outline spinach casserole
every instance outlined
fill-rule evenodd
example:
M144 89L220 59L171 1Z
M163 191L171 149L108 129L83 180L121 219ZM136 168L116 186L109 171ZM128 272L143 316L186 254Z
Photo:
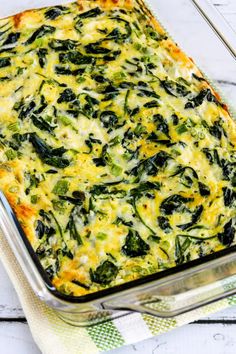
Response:
M167 269L229 247L235 242L236 164L236 134L235 125L226 107L195 65L168 36L140 0L85 0L65 5L28 11L0 21L0 184L43 267L55 287L63 294L79 296L94 292Z

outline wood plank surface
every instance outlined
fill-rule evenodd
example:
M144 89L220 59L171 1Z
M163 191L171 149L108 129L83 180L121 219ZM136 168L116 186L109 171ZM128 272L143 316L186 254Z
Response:
M200 354L236 354L236 306L213 315L208 318L202 319L196 323L179 328L171 332L134 345L125 347L109 352L111 354ZM14 289L0 262L0 354L41 354L34 342L25 319L23 311ZM236 0L210 0L224 16L231 26L236 30ZM225 91L231 93L234 89L236 95L236 77L224 82Z

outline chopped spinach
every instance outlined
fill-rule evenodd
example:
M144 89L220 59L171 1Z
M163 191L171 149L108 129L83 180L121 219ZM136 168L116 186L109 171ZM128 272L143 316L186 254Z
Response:
M41 68L44 68L46 63L46 57L48 53L48 50L45 48L40 48L37 53L39 60L39 64Z
M146 181L148 182L142 182L135 188L130 190L130 195L136 197L134 198L139 198L146 194L147 193L151 191L149 190L160 190L161 186L159 182L152 182Z
M232 207L233 204L236 199L236 192L233 190L227 187L223 187L225 188L222 188L224 199L224 205L227 207Z
M221 159L220 163L220 167L221 167L224 179L228 181L231 181L232 186L235 187L236 185L236 162L231 162L227 160L223 159Z
M71 69L60 66L55 66L55 73L58 75L63 75L70 76L68 75L76 76L82 74L83 74L84 70L85 69L81 69L71 70Z
M161 85L165 90L168 94L177 97L183 97L187 96L190 92L187 87L177 82L170 80L166 80L168 79L161 81Z
M197 75L194 73L192 75L197 81L202 82L200 81L205 81L206 83L206 79Z
M40 239L44 236L45 230L45 226L41 220L39 220L38 219L37 224L35 231L38 238Z
M233 220L232 219L224 225L224 229L223 232L218 234L218 238L222 245L229 247L233 243L235 235L235 228L233 224Z
M12 136L13 140L14 139L18 146L19 147L21 146L23 142L27 141L29 137L29 134L25 133L25 134L14 133Z
M155 243L159 243L161 241L161 237L155 235L151 235L148 237L148 241L155 242Z
M101 13L102 15L102 12L100 8L98 7L95 8L82 13L79 15L77 16L81 19L84 19L96 17L100 15Z
M70 163L69 160L66 159L61 157L55 156L50 156L52 157L48 157L43 160L43 161L49 165L59 168L64 168L68 166L69 166Z
M82 20L78 17L74 18L77 19L74 25L75 30L79 33L81 34L82 32L82 30L81 30L83 26L84 25Z
M104 285L109 285L116 277L119 271L117 266L112 262L108 260L106 260L98 266L96 270L94 272L91 268L90 271L90 276L92 281L99 284Z
M210 127L209 126L209 130L210 134L219 140L222 138L222 135L227 136L225 131L223 127L222 126L222 122L223 121L219 120L215 122L214 121L214 125Z
M111 51L111 50L107 48L101 46L100 43L101 42L94 42L96 43L91 43L85 46L85 49L86 53L91 54L97 55L102 54L106 55L112 52Z
M77 229L76 224L76 220L77 212L76 207L74 207L71 212L69 218L69 220L66 227L66 231L69 231L70 237L72 239L77 241L78 245L82 245L83 244L82 239Z
M126 192L125 191L114 188L110 189L108 187L110 186L104 185L95 185L91 188L90 192L94 197L98 197L98 196L102 199L108 199L110 195L111 196L115 196L117 198L122 198L126 196Z
M210 89L203 89L197 96L190 100L186 103L185 108L188 109L195 108L202 105L205 99L209 102L214 102L212 103L218 104L219 103L216 98L213 94Z
M171 228L169 220L168 218L163 216L159 216L157 219L159 227L166 233L170 233L172 230L172 226Z
M179 175L183 176L181 175L187 171L190 171L191 172L193 177L197 179L198 179L198 175L196 171L194 170L195 169L189 166L183 166L185 167L180 166L176 169L178 170L171 176L173 177Z
M89 150L89 151L84 154L90 154L92 152L93 148L93 144L97 144L101 145L102 144L101 140L97 139L96 140L93 136L93 134L90 134L88 139L85 140L85 144L88 146Z
M36 152L44 163L48 164L55 167L62 168L68 167L70 163L68 159L63 158L62 155L67 151L63 148L54 149L47 144L35 133L31 133L29 139L33 146Z
M144 104L144 107L147 108L154 108L159 107L159 105L158 101L154 100L150 101Z
M58 103L69 102L74 101L76 98L76 96L72 90L73 89L68 88L64 90L60 95L60 96L57 101Z
M93 161L97 167L102 166L106 166L106 165L111 163L111 158L107 151L108 149L108 145L106 144L102 147L102 151L100 157L96 158L93 158Z
M182 184L187 188L188 188L192 187L194 178L195 179L198 179L198 175L197 173L192 167L188 166L183 166L185 167L180 166L176 169L178 170L170 177L174 177L178 175L179 175L181 179L181 184Z
M145 96L146 97L152 97L158 99L161 97L154 91L149 89L143 88L139 88L138 86L138 88L140 92L140 94L139 95L143 97Z
M49 279L52 280L55 275L56 272L55 271L53 266L51 265L52 266L48 266L45 270Z
M0 57L0 68L2 68L7 67L11 65L11 58L6 57L2 57L1 59Z
M33 101L32 101L27 104L22 103L20 107L19 115L19 119L23 119L22 120L31 115L33 111L36 106L36 103Z
M27 40L25 43L25 45L28 45L33 43L37 39L41 38L46 35L54 33L56 29L54 28L56 27L45 25L43 25L37 29Z
M169 139L171 139L169 133L169 128L167 123L163 116L159 114L157 114L153 116L153 120L155 124L156 123L157 128L157 132L159 131L166 135Z
M118 122L118 118L115 112L111 111L103 111L100 116L100 119L106 129L107 128L114 127L117 123Z
M210 194L210 188L208 186L201 182L198 183L199 191L201 196L209 196Z
M214 164L215 163L219 165L220 168L221 166L221 161L219 157L218 151L215 149L212 150L208 148L203 148L202 151L205 155L208 160L210 165Z
M115 221L114 220L113 224L118 225L122 224L123 225L128 226L126 227L131 227L133 226L133 222L131 221L127 221L120 217L117 217Z
M118 51L114 51L108 54L104 55L103 59L105 60L103 61L112 61L116 60L119 55L121 54L121 50L116 50Z
M28 173L25 173L26 180L30 181L29 182L29 185L25 190L26 195L28 195L33 187L37 188L41 180L41 178L37 177L36 174L30 173L26 172Z
M175 145L177 143L172 143L170 139L159 139L156 133L154 132L153 132L147 137L147 141L148 140L157 144L164 145L168 147Z
M71 204L79 206L80 205L82 205L85 198L85 196L83 192L80 192L80 194L73 195L73 197L66 196L62 195L59 196L60 200L66 201Z
M108 153L108 146L109 145L105 144L102 149L102 151L100 157L96 158L92 158L94 163L97 167L102 166L109 166L111 173L115 176L117 176L121 174L122 172L122 168L114 163L112 156Z
M195 199L191 198L187 198L177 194L174 194L163 200L160 206L160 211L164 214L168 215L172 215L175 212L182 212L185 210L186 210L185 204L193 201Z
M116 30L114 34L114 31L113 30L113 34L108 34L108 38L110 36L112 40L112 36L116 38L113 39L119 43L123 41L126 41L130 37L132 33L132 29L129 22L123 18L119 16L112 16L111 19L113 19L117 21L118 22L122 22L124 24L126 32L125 34L122 34Z
M84 65L91 64L95 62L95 60L92 56L82 55L80 52L76 51L69 51L71 52L61 53L59 55L59 60L61 63L65 63L70 62L76 65Z
M53 133L53 130L57 127L50 124L44 119L41 117L37 116L34 114L32 114L31 119L34 125L41 130L46 131L50 133Z
M42 239L45 234L48 238L49 237L53 235L57 232L56 231L52 226L48 226L40 220L37 220L37 225L35 229L36 234L38 238L38 239Z
M138 180L143 173L145 173L148 175L153 176L157 175L158 172L160 168L164 168L167 164L168 160L172 158L171 157L170 155L164 151L161 151L147 159L143 160L141 160L139 164L130 171L130 174L136 176Z
M190 255L189 251L186 255L185 253L188 249L193 241L195 244L199 244L200 250L201 252L201 244L206 241L217 238L217 235L215 235L203 238L204 237L195 236L187 234L186 235L182 234L176 236L175 249L176 264L181 264L190 260ZM185 240L185 241L181 243L180 240L182 238L186 239Z
M150 37L153 40L158 42L164 40L168 38L166 35L163 35L159 33L153 28L154 27L150 25L146 25L145 28L145 32L149 38Z
M45 18L50 20L54 20L58 18L60 16L64 14L68 13L69 9L67 7L63 6L55 6L50 8L45 11Z
M122 251L126 256L130 257L134 257L145 256L148 252L150 250L150 246L142 239L136 230L130 229L128 235L126 236L125 243L122 247Z
M73 191L72 194L73 198L77 199L81 199L79 200L83 201L85 200L85 193L83 191L77 190L75 191Z
M110 193L109 192L107 188L107 186L103 185L94 185L91 190L91 192L90 190L91 194L95 195L99 196L98 195Z
M34 109L34 114L41 114L48 105L46 101L44 96L42 95L41 94L40 105L35 111Z
M78 42L70 39L63 40L57 39L52 39L49 43L49 47L54 50L57 51L69 51L74 49L78 46Z
M198 207L197 207L192 214L191 221L191 222L185 224L179 225L177 226L183 230L186 230L190 228L197 223L204 209L202 205Z
M92 76L93 80L94 80L98 83L106 83L108 81L109 83L109 79L107 79L107 78L103 76L98 74L99 75L94 75Z
M173 122L173 126L174 124L175 126L179 124L179 117L175 114L174 113L171 117Z
M20 37L20 32L11 32L7 37L5 41L3 42L2 46L13 44L15 44L18 40Z
M53 220L55 223L55 219L51 217L52 216L50 212L49 213L41 209L39 212L39 214L42 218L43 221L39 220L37 220L36 228L35 230L37 235L39 239L42 239L45 234L47 238L51 236L56 234L56 229L52 226L53 224ZM59 231L61 236L62 235L60 231L61 231L59 226ZM57 221L56 224L57 226Z
M180 239L177 235L175 242L175 254L176 264L182 264L185 260L184 252L185 254L185 252L189 247L191 243L191 242L189 238L186 238L186 239L182 245L181 246Z
M104 39L104 41L111 40L117 43L121 43L128 39L127 32L129 32L129 25L125 24L126 32L124 35L121 30L118 28L113 29L109 34L108 33Z
M138 198L139 198L143 195L138 194L134 194L130 201L129 201L133 207L136 216L145 227L150 231L152 235L156 235L156 233L146 222L140 213L138 209L137 202ZM153 196L153 195L150 195L152 200ZM147 194L145 195L149 197L149 194Z

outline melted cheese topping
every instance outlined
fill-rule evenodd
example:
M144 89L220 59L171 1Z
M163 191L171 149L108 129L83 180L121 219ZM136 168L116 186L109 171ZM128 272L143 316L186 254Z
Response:
M76 296L94 292L154 273L226 248L234 243L235 228L236 170L235 125L226 108L194 64L167 35L139 0L91 1L86 0L64 6L29 11L0 21L0 183L25 232L49 277L60 292Z

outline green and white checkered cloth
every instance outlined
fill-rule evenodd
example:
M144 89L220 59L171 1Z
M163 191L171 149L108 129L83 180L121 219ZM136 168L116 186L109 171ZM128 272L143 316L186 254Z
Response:
M39 300L32 291L19 266L3 235L0 232L0 258L17 292L33 336L35 341L43 354L94 354L99 353L144 340L214 313L236 304L236 296L230 297L213 304L177 317L172 319L159 319L151 316L134 313L108 322L85 328L71 326L65 323L50 309ZM9 1L0 3L0 16L3 17L23 10L29 8L46 6L54 4L65 3L67 0L7 0ZM149 0L152 4L155 0Z
M0 232L0 258L17 292L30 327L34 339L43 354L95 354L147 339L170 330L214 313L230 306L236 304L236 296L222 300L216 303L177 317L172 319L159 319L151 316L134 313L108 322L85 328L78 327L74 327L65 323L50 309L39 300L32 291L19 266L16 259L3 235Z

